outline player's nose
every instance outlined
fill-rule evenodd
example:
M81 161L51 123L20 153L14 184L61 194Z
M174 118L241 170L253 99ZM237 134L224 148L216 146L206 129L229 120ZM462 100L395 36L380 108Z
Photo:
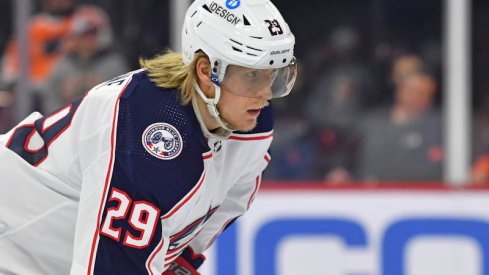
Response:
M266 86L262 88L257 92L257 97L267 100L271 100L273 98L272 89L270 86Z

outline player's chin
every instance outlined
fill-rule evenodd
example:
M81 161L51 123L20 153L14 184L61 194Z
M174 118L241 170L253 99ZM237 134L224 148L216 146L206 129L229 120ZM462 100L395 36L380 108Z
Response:
M257 120L255 119L251 119L247 120L242 123L237 127L236 128L243 132L248 132L252 130L256 127L257 123Z

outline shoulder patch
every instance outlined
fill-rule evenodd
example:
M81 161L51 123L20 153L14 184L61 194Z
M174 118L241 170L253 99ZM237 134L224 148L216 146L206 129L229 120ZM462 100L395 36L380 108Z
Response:
M148 153L157 158L164 160L170 160L175 158L179 156L182 151L183 145L183 140L180 134L177 129L173 126L167 123L158 122L150 125L145 129L142 136L142 140L143 146Z

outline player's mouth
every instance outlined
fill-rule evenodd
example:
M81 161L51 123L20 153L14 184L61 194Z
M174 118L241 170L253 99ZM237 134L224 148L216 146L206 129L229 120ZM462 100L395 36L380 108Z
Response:
M247 110L248 114L254 117L258 117L261 111L261 108L256 108L258 109L249 109Z
M269 102L267 101L262 104L253 106L252 108L247 109L247 112L250 116L257 117L260 115L261 110L269 105Z

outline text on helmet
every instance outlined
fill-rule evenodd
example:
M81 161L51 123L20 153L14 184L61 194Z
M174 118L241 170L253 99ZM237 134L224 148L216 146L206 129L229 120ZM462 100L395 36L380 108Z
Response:
M229 22L235 25L239 23L241 20L236 17L236 15L235 15L225 8L214 2L212 2L209 7L211 11L215 13L228 22Z
M285 49L283 50L271 51L270 54L271 55L284 54L289 52L291 50L289 49Z

